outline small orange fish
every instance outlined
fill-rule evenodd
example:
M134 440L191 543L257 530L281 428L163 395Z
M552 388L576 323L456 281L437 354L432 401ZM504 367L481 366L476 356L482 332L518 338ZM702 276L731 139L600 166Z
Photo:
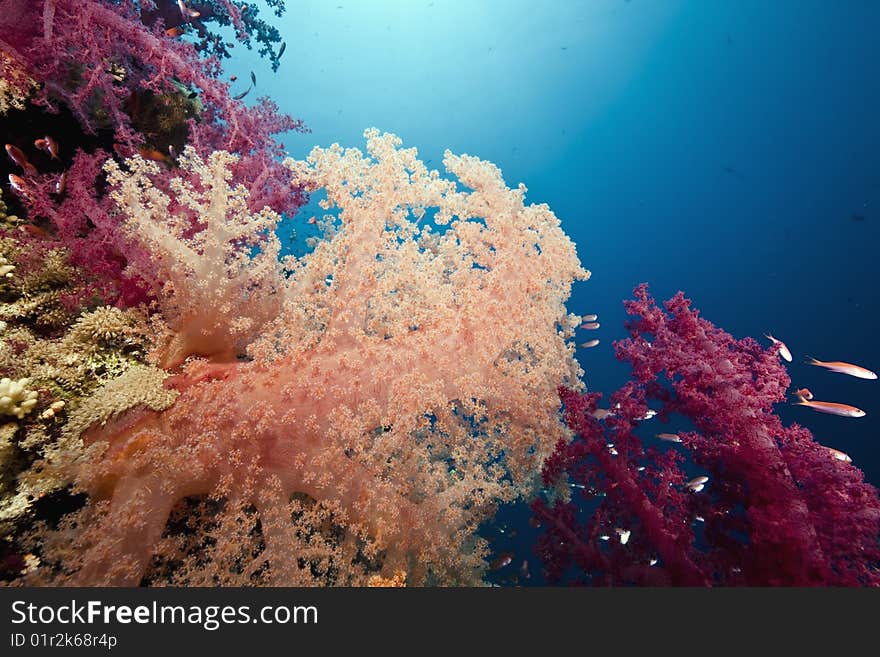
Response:
M503 553L497 558L491 562L489 566L490 570L498 570L507 566L512 562L513 554L508 552Z
M813 400L813 395L809 389L805 388L802 388L797 390L792 394L796 397L801 398L808 400Z
M180 25L175 27L169 28L164 31L166 35L172 38L176 38L180 36L186 32Z
M677 434L667 433L659 433L655 436L664 441L669 442L682 443L681 438Z
M830 402L816 401L809 401L803 398L798 398L800 400L794 404L808 407L815 411L844 417L851 417L855 418L862 417L866 415L865 411L850 405Z
M50 155L52 159L59 159L58 156L59 150L60 152L59 146L56 140L50 136L46 135L44 138L47 143Z
M19 230L30 235L30 236L42 239L45 239L50 237L49 233L44 229L38 226L31 224L26 224L19 226Z
M126 158L132 155L129 148L119 142L114 142L112 146L115 153L122 158Z
M21 194L25 193L25 188L26 184L24 180L20 176L13 174L8 174L8 180L10 185L12 189Z
M313 216L314 217L309 218L307 223L312 224L312 225L316 224L317 219Z
M164 162L167 160L167 156L163 153L157 150L144 147L140 147L138 150L138 154L144 159L159 162Z
M793 358L791 353L785 343L777 339L770 334L766 334L766 336L778 349L778 353L782 358L788 362L792 362Z
M709 477L705 476L698 476L691 480L685 486L690 490L697 493L703 490L705 484L709 481Z
M230 79L231 82L235 82L238 79L236 75L231 75L229 79Z
M830 447L826 447L830 455L837 460L839 460L848 463L852 463L852 458L847 454L843 452Z
M43 138L35 140L34 144L36 148L49 154L52 159L58 160L59 147L57 142L51 137L47 135Z
M600 328L600 324L597 322L587 322L582 324L581 324L580 328L582 329L589 330L595 330Z
M591 348L595 347L600 343L600 339L595 339L581 344L580 346L583 348Z
M186 18L198 18L201 14L197 11L190 8L181 0L177 0L177 4L179 8L182 15Z
M599 315L593 314L589 314L581 317L581 321L584 322L592 322L597 320L598 316Z
M5 149L10 159L27 173L34 176L37 172L36 168L29 162L23 151L14 145L7 143L5 145Z
M870 370L850 363L835 361L826 362L820 361L814 358L810 358L807 362L812 365L822 367L834 372L845 374L859 378L873 380L877 380L877 374Z

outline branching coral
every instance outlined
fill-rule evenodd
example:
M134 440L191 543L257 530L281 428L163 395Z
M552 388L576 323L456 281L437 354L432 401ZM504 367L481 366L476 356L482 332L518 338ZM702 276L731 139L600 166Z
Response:
M880 584L880 498L856 467L837 459L832 451L814 441L809 431L796 425L785 427L773 412L773 404L783 401L790 380L774 348L765 349L749 337L739 341L699 316L681 292L660 308L641 285L627 305L631 338L616 344L617 356L633 366L634 378L611 397L611 410L597 415L598 396L562 390L567 422L578 435L572 443L560 444L545 466L544 477L548 486L570 477L579 489L580 505L563 500L534 502L535 515L547 528L537 548L552 579L575 573L580 583L663 585L824 585L851 586ZM679 414L691 421L695 430L677 433L682 448L692 461L689 467L679 448L663 447L637 436L650 397L657 401L661 421ZM617 540L626 531L627 541Z
M205 0L191 5L199 12L198 18L184 17L177 2L173 0L155 0L155 6L142 11L142 19L145 24L150 25L161 18L165 27L189 31L190 27L197 35L196 49L220 57L230 57L230 49L235 45L227 41L220 35L210 32L207 27L207 23L217 23L220 27L233 26L237 39L249 49L252 49L252 37L260 44L259 53L270 58L272 69L277 70L281 53L280 46L277 50L272 46L281 42L280 34L277 29L260 18L260 7L254 3L236 5L230 0ZM276 16L282 16L285 10L284 0L267 0L266 3Z
M214 152L205 163L189 146L178 162L183 175L169 181L173 199L151 184L150 177L160 173L155 163L136 157L126 161L130 171L125 172L112 160L106 165L109 181L114 188L111 195L126 218L123 229L148 257L141 259L129 258L129 271L152 284L164 317L174 332L174 338L161 359L165 366L177 365L190 355L199 354L220 362L233 360L267 323L279 314L283 297L283 279L279 259L280 243L273 233L280 216L267 208L256 214L248 210L248 193L242 186L232 188L230 166L237 158L225 152Z
M67 251L60 248L53 241L22 239L22 231L0 231L0 257L5 263L0 270L13 275L7 278L0 279L0 321L28 321L30 326L43 332L56 331L67 325L95 292L86 276L76 276Z
M146 90L158 94L175 90L175 84L189 85L201 91L207 111L203 119L214 131L231 139L227 144L215 143L213 147L239 151L231 143L242 138L235 135L244 122L254 130L242 139L266 147L273 129L283 124L286 129L302 129L301 123L277 115L263 128L254 121L262 115L260 110L251 111L228 96L228 86L216 79L220 73L219 60L211 57L201 58L193 45L169 36L153 14L140 12L139 3L128 0L113 2L102 0L3 0L0 6L0 43L5 57L0 62L2 78L23 96L38 82L40 88L33 101L53 109L62 101L75 113L86 130L108 127L115 131L116 140L130 147L142 143L143 137L133 132L124 107L133 91ZM214 14L215 20L236 22L238 38L248 41L247 25L238 7L230 3L223 3ZM179 9L172 3L163 2L176 18L180 18ZM229 123L227 133L220 122ZM252 10L244 15L257 18Z
M15 381L8 378L2 378L0 381L0 415L10 415L20 419L33 410L37 403L38 392L27 388L31 380L24 378Z
M15 109L19 110L24 108L26 100L36 85L14 61L11 57L3 52L0 52L0 117L9 111Z
M143 360L147 352L148 332L144 315L137 311L104 307L81 314L74 322L74 315L63 308L60 302L63 293L75 291L78 281L64 251L47 247L37 242L21 243L11 236L0 238L0 251L14 257L19 266L0 289L0 315L3 319L0 334L0 372L4 377L1 387L6 394L0 401L0 407L16 421L4 425L0 432L0 546L25 528L34 515L34 503L49 493L64 488L69 482L64 468L48 468L40 461L62 452L65 459L78 458L79 452L76 443L62 432L68 410L73 409L75 418L85 416L80 400L102 385L122 375ZM163 389L165 397L173 394Z
M43 562L63 565L61 572L46 568L28 580L86 584L187 583L366 583L374 573L390 581L404 571L409 584L479 582L486 548L474 532L498 504L534 487L534 474L553 445L564 436L556 390L560 384L579 386L564 304L573 280L586 277L573 246L546 205L523 205L525 187L508 190L497 167L469 156L446 154L445 165L470 192L428 170L395 136L367 131L369 157L355 149L315 149L306 162L287 162L297 176L339 208L339 223L308 257L286 263L289 279L278 290L279 312L247 346L251 362L192 361L165 384L181 393L172 407L160 412L138 408L83 431L83 444L102 455L77 464L76 487L90 495L89 506L44 539ZM179 198L172 201L145 182L152 172L146 163L131 162L132 172L110 171L132 235L151 243L152 264L174 281L158 293L172 325L187 311L212 315L227 313L193 272L215 272L208 284L238 298L243 290L238 277L250 264L234 247L251 240L241 192L228 187L227 156L219 153L205 164L186 156L198 182L174 184ZM275 278L275 269L253 266L255 297L264 293L260 277ZM275 220L264 214L254 225L261 234ZM438 208L433 229L425 217L429 208ZM243 298L237 309L261 308ZM223 234L211 225L231 220ZM191 211L198 209L201 224L193 225ZM182 535L174 529L183 521L190 530Z
M107 196L103 165L113 153L121 159L139 150L164 165L151 182L175 197L174 211L185 205L183 188L192 181L191 202L202 192L197 175L185 168L180 171L188 181L171 190L172 171L184 143L189 143L210 163L217 148L235 153L224 162L236 186L247 183L250 215L260 215L266 204L280 211L294 211L305 199L280 162L284 147L273 138L280 132L305 129L301 123L279 113L271 101L261 98L252 108L231 98L217 59L198 54L206 48L221 55L229 45L204 29L203 20L233 25L238 39L249 46L253 36L268 55L278 35L252 11L223 0L202 6L198 46L178 38L148 12L155 4L128 1L0 0L0 120L33 165L7 165L7 172L15 173L13 216L0 199L0 331L0 373L11 381L29 377L40 400L9 435L3 434L1 472L8 479L0 497L0 541L11 531L21 532L34 517L33 501L65 485L71 468L56 467L60 461L78 462L82 454L74 421L98 407L93 395L112 394L114 380L128 381L141 371L149 337L142 303L149 302L147 280L164 292L162 310L178 330L184 356L204 338L192 324L187 344L186 325L173 304L187 301L167 281L157 284L154 271L145 281L135 275L148 256L138 250L149 240L129 240L113 200ZM244 305L245 316L238 317L228 304L222 308L225 357L237 356L264 318L248 300L257 296L252 277L230 301ZM261 254L277 271L272 242L261 237L258 243L236 242L234 250L261 250L249 263L259 263ZM181 220L189 221L194 243L207 234L194 205ZM168 11L179 22L181 13L177 3L164 1L154 6ZM163 335L164 319L157 313L149 323ZM280 296L261 302L280 308ZM52 143L51 155L34 142ZM155 410L161 407L140 401L134 405ZM3 563L6 545L0 545L0 571ZM195 157L190 153L181 159L184 166ZM281 3L271 0L272 8L280 12Z
M220 80L219 60L201 57L192 44L168 35L160 23L139 12L147 6L131 1L0 0L0 77L7 92L18 98L30 94L28 112L35 115L43 107L41 131L21 136L15 145L35 157L34 140L52 134L63 151L60 159L45 159L36 170L30 166L14 188L33 225L30 230L68 250L76 266L91 276L91 287L104 303L131 307L148 300L139 280L120 275L125 263L122 253L128 253L104 194L103 163L115 153L120 158L142 152L171 169L185 142L206 159L216 150L225 150L237 156L231 167L235 183L248 185L250 210L258 213L266 204L279 212L295 212L305 199L298 184L291 182L280 161L285 151L275 136L286 131L306 130L302 123L280 113L276 104L263 97L250 107L230 96L228 84ZM267 33L253 11L242 12L236 4L216 2L214 21L233 21L239 38L247 42L249 27L256 27L261 42ZM60 137L51 119L62 110L71 115L78 127ZM162 2L162 7L181 15L176 3Z

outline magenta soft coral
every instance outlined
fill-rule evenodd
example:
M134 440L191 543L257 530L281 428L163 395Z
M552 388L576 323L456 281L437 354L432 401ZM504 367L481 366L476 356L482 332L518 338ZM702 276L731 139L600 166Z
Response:
M278 107L267 99L261 99L252 108L230 97L228 84L218 79L221 69L217 58L201 58L192 44L166 36L160 25L149 27L142 23L137 3L127 2L110 3L97 0L44 0L40 2L0 0L0 15L13 16L25 26L40 25L43 29L21 28L0 18L0 47L11 59L0 66L18 66L41 87L32 102L54 109L60 101L69 107L87 133L110 127L120 150L127 157L144 141L134 128L126 106L135 94L179 93L181 85L197 91L202 110L198 120L190 122L190 142L203 157L215 150L225 150L241 156L235 174L242 184L260 183L266 192L254 196L253 203L270 203L277 212L294 212L304 200L296 188L292 188L279 160L284 148L274 137L282 132L307 130L302 122L278 112Z
M205 158L218 149L238 155L232 169L233 181L250 189L249 210L257 212L267 205L277 212L294 213L305 201L305 196L280 163L285 150L274 136L287 131L306 130L301 122L279 112L276 104L261 98L252 108L230 97L228 84L219 80L220 68L217 58L202 59L192 44L166 36L160 23L149 27L142 22L139 3L59 0L32 2L0 0L0 48L6 56L0 59L0 70L8 80L21 80L22 92L31 93L31 79L40 84L30 100L54 112L61 103L71 110L85 133L99 133L108 152L111 142L118 155L130 155L145 142L131 116L137 100L160 94L180 95L185 88L198 92L199 115L188 122L187 143ZM122 272L132 257L139 260L136 247L125 242L108 199L98 192L103 186L102 166L110 155L101 149L90 153L77 151L65 175L66 192L58 194L59 175L27 175L20 198L32 221L49 218L59 245L67 248L86 275L105 283L98 292L103 303L133 304L145 299L149 289L162 281L140 281ZM60 140L64 155L74 152L80 144ZM25 75L5 75L10 66Z
M56 174L40 174L29 178L21 197L31 217L42 217L50 220L53 230L51 235L43 231L21 232L17 239L22 243L38 243L54 248L65 248L70 262L77 270L80 278L91 281L91 286L82 289L75 299L70 299L67 305L71 308L89 304L87 297L98 297L105 303L118 303L123 306L134 306L149 299L144 281L124 273L127 259L139 254L137 245L123 242L119 223L111 200L96 191L96 180L103 178L102 167L108 155L99 150L94 153L77 152L63 176L64 194L58 194L60 176Z
M880 500L856 467L836 459L801 426L784 427L772 407L783 400L790 381L773 348L764 350L750 337L739 341L699 316L681 292L660 308L641 285L625 307L634 318L628 325L631 337L615 344L618 358L631 363L634 379L611 397L611 414L600 420L595 417L599 395L561 390L567 423L577 436L570 444L560 443L543 470L545 485L559 484L567 477L581 493L571 501L536 501L532 508L546 529L537 546L551 579L562 580L577 571L578 582L605 584L701 585L880 585ZM696 431L678 433L683 451L654 439L642 440L641 422L648 410L648 399L656 400L661 420L683 415ZM698 474L710 477L705 490L695 494L686 483Z

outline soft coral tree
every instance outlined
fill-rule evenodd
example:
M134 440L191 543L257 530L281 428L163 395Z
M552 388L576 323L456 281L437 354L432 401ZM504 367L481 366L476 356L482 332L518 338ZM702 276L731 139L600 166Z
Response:
M143 4L141 15L144 23L150 25L160 19L166 28L176 28L197 34L196 48L199 52L210 53L219 57L231 57L230 49L236 45L227 41L220 35L208 29L210 24L215 23L221 27L232 26L238 40L248 48L252 50L254 38L259 45L259 55L269 57L273 71L278 69L283 46L279 30L260 18L260 7L254 3L235 4L230 0L207 0L185 3L191 10L198 12L198 17L185 15L176 0L155 0ZM275 16L281 17L286 9L284 0L266 0L265 4L271 9ZM276 50L275 44L282 43Z
M247 346L248 359L220 363L193 359L165 383L181 393L163 412L139 408L94 422L81 436L91 455L68 466L78 489L90 495L89 505L55 532L46 533L40 553L46 565L59 564L57 583L106 584L171 581L178 583L365 583L372 572L412 583L476 583L483 572L485 547L476 530L498 505L534 488L540 464L565 431L559 417L558 385L579 386L565 301L574 280L586 277L572 245L547 205L524 205L525 186L509 190L496 167L471 156L446 154L445 165L469 191L429 170L395 136L367 131L368 156L356 149L315 149L306 161L287 164L310 191L326 190L325 208L339 207L338 219L310 255L287 263L284 287L270 258L274 243L260 241L260 255L237 249L264 234L275 217L248 215L242 193L228 185L228 155L184 165L197 174L172 185L173 198L146 182L156 169L135 159L129 172L111 167L111 176L130 237L149 245L144 265L172 281L155 292L175 331L186 332L188 323L228 317L221 305L236 298L242 321L259 323L278 298L280 311ZM177 358L194 351L195 342L187 337ZM433 229L425 213L436 207Z
M605 584L744 585L880 585L880 500L857 468L836 458L832 451L814 441L809 431L798 425L784 427L772 407L783 400L790 381L773 348L764 349L752 339L737 340L698 315L681 293L659 308L642 285L625 307L634 318L629 324L630 338L616 344L617 356L633 365L633 379L611 397L610 411L597 412L598 395L562 390L566 421L577 436L570 444L560 443L543 470L546 485L570 481L580 488L574 501L534 502L536 517L547 527L537 547L553 580L578 573L579 581ZM660 403L660 420L681 415L688 419L696 430L678 433L684 453L643 440L637 434L651 398ZM697 474L710 477L705 490L689 484Z

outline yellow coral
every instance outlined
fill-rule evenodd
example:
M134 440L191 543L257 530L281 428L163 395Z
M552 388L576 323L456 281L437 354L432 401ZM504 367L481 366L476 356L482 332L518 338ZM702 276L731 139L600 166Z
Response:
M15 226L21 223L21 219L16 215L8 213L8 208L2 198L2 190L0 190L0 221L8 226Z
M36 85L14 61L9 55L0 51L0 70L3 74L0 78L0 117L11 110L19 110L24 109L26 100L29 93Z
M58 328L69 322L70 314L62 307L58 290L40 291L32 295L22 296L13 302L0 305L0 319L7 321L11 320L30 321L39 326L51 328Z
M68 337L69 341L94 348L100 345L107 345L123 341L136 333L135 320L132 314L111 306L105 306L80 316L74 324Z
M69 414L69 419L63 430L64 443L69 444L77 439L90 425L103 423L115 416L133 407L142 406L155 410L163 410L171 406L178 395L176 391L163 388L163 382L169 374L157 368L145 365L134 365L120 376L104 384Z
M16 381L9 378L2 378L0 381L0 414L5 415L11 415L19 419L23 419L25 415L31 412L37 403L38 393L27 388L31 380L25 377Z
M69 322L70 314L61 303L61 290L67 287L73 275L73 269L68 265L66 253L58 248L41 255L40 266L29 269L25 275L19 275L15 262L22 259L21 244L11 237L0 238L0 276L5 284L3 288L4 301L0 306L0 320L6 321L15 320L53 329L60 328Z
M386 578L379 575L372 575L369 579L367 585L369 587L384 587L393 588L406 586L406 571L398 571L390 578Z
M16 267L9 262L6 257L0 255L0 277L11 278Z
M0 426L0 491L5 490L14 479L14 472L11 477L8 471L12 463L15 447L14 438L18 428L17 422L10 422Z
M24 281L23 291L31 291L56 288L67 285L72 279L74 275L74 270L68 263L66 251L59 249L53 249L46 254L37 270L31 273Z

